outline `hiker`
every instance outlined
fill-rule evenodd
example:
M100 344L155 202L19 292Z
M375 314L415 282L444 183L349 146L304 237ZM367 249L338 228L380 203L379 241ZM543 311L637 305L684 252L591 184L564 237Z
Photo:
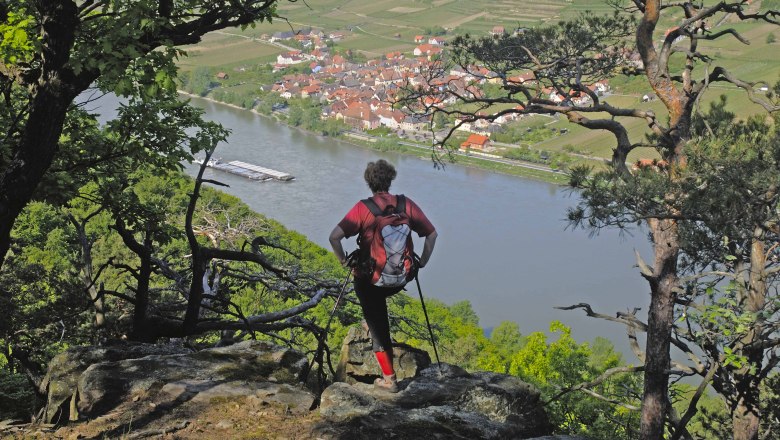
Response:
M397 173L394 167L386 161L381 159L366 166L364 178L373 196L358 202L353 207L331 232L329 239L334 252L343 266L349 263L341 243L342 239L358 235L358 260L349 262L353 266L354 288L360 303L372 340L373 350L382 371L382 377L374 382L375 386L393 392L399 391L393 365L393 354L386 299L402 290L405 284L414 278L418 269L425 267L431 255L438 235L434 227L419 207L410 199L402 195L393 195L389 193L390 186ZM414 261L413 245L410 230L425 238L423 249L418 261Z

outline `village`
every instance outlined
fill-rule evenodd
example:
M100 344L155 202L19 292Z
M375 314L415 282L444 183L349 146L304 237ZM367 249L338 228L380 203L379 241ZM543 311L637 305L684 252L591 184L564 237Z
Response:
M445 108L456 105L456 97L481 97L487 84L501 84L504 79L483 66L454 67L445 71L441 66L445 65L447 41L443 37L419 35L414 37L415 48L411 53L389 52L380 57L363 61L349 60L349 54L331 53L330 45L344 38L344 32L329 32L309 28L296 31L281 32L262 36L269 42L277 44L292 43L301 48L287 51L278 55L273 67L274 71L283 73L285 69L298 65L308 66L307 73L292 73L283 75L269 90L285 99L300 98L316 100L322 104L322 119L332 118L341 121L355 131L368 131L383 127L403 135L414 133L421 137L430 136L432 132L445 130L449 121L455 123L465 139L458 145L462 151L489 152L496 150L491 135L503 131L505 126L525 116L519 113L508 112L492 120L480 119L471 123L463 119L452 121L431 117L434 107ZM553 102L578 106L587 105L591 98L585 93L576 93L564 97L556 89L542 87L539 92ZM407 90L425 90L434 92L420 99L420 105L413 110L397 104L402 94ZM518 73L505 81L534 86L536 80L531 71ZM589 85L592 92L600 96L609 94L610 88L606 80ZM495 26L490 33L496 37L506 32L503 26ZM516 28L515 33L524 31Z

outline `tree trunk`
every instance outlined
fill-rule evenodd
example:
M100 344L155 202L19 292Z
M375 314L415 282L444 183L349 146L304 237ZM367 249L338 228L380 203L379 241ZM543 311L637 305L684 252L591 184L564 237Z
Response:
M204 292L203 285L203 278L207 270L208 260L203 254L202 249L197 247L192 257L193 261L192 266L192 277L189 297L188 298L187 308L182 326L184 333L190 333L195 331L200 315L202 301Z
M21 144L20 149L0 176L0 267L10 247L10 234L16 219L32 198L34 192L42 178L49 168L55 155L67 108L72 98L56 88L47 88L39 91L33 101L32 108Z
M142 342L154 343L156 339L155 333L149 325L147 318L149 303L149 296L150 282L152 274L151 250L152 240L147 232L143 245L143 252L138 254L141 260L138 272L138 281L135 295L135 299L133 319L133 329L131 335L131 339Z
M61 70L68 60L78 22L76 4L71 1L41 1L38 6L43 17L41 21L42 60L41 77L33 84L29 116L17 150L0 176L0 268L10 247L11 240L10 236L12 228L18 216L31 199L38 185L49 168L56 153L68 106L78 94L60 75Z
M95 327L100 338L100 334L103 330L105 326L105 307L104 300L99 291L96 285L96 281L94 278L94 268L92 254L91 252L93 243L86 231L85 223L81 223L71 214L67 215L77 232L82 251L82 268L80 273L95 312Z
M762 365L763 357L763 350L751 347L761 338L764 327L763 320L756 314L756 322L742 339L737 347L737 354L745 356L746 362L735 374L736 404L732 409L733 436L734 440L757 440L760 426L760 395L759 380L756 373L750 371L752 366L760 371ZM765 307L767 294L766 253L765 234L763 228L757 227L754 231L750 251L750 270L748 280L749 284L746 294L739 297L739 303L747 312L758 313Z
M746 399L741 399L732 412L733 440L758 440L759 427L760 423L759 409L755 406L746 402ZM756 387L755 397L758 397L758 392Z
M677 284L677 258L678 254L677 225L673 220L651 220L649 223L653 238L655 255L654 273L648 280L651 286L651 297L648 321L644 383L640 423L640 438L644 440L657 440L663 438L665 430L665 420L670 408L668 396L668 386L670 363L670 345L673 322L675 294L674 290Z

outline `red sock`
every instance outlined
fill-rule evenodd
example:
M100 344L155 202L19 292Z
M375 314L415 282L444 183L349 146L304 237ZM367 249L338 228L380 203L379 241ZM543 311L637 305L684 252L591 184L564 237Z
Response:
M376 352L375 351L375 355L378 361L382 371L383 375L388 376L394 374L394 371L392 363L392 352L384 351Z

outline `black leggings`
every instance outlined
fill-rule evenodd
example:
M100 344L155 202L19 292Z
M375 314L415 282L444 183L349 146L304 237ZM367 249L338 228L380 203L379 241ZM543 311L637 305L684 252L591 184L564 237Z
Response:
M369 281L355 279L354 288L358 298L372 338L373 352L384 351L388 351L392 352L392 345L390 333L388 313L386 299L402 290L402 287L389 288L373 286Z

